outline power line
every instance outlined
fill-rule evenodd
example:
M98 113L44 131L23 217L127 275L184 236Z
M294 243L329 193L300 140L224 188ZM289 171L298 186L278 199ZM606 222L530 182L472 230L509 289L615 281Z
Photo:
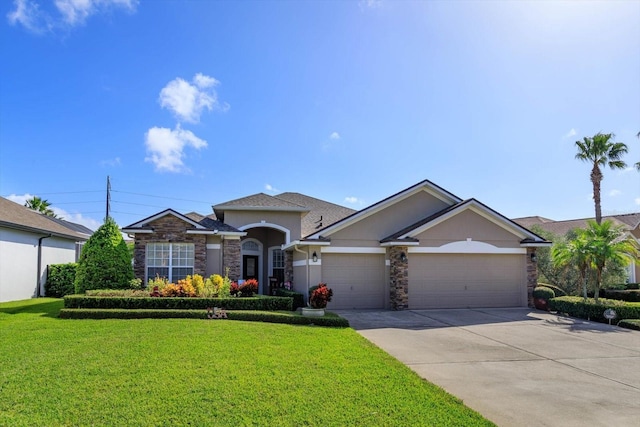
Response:
M183 201L192 202L210 205L210 202L204 202L201 200L197 200L178 198L171 197L165 196L160 196L141 193L130 192L118 190L112 190L113 193L119 193L135 195L149 197L164 199L176 200Z

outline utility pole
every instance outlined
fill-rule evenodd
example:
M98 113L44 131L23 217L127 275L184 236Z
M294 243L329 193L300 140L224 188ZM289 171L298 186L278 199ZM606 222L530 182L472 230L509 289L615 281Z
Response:
M111 191L110 178L111 177L107 176L107 182L106 201L106 211L105 222L107 221L110 215L110 206L111 198L110 193Z

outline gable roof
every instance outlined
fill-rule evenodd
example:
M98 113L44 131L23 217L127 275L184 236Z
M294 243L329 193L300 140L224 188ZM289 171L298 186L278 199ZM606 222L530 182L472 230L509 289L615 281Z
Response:
M171 215L193 226L196 232L200 232L204 234L210 234L231 235L238 234L242 235L247 234L235 228L218 220L192 212L186 215L181 214L171 209L167 209L130 225L122 228L122 232L135 234L136 233L146 233L153 232L153 228L148 224L167 215Z
M541 237L504 216L475 199L471 198L446 208L407 227L381 240L381 243L416 241L415 237L426 230L467 210L471 210L495 224L519 237L523 246L534 246L551 244Z
M274 197L302 206L310 209L309 213L302 218L301 229L301 234L303 238L308 235L320 229L330 225L356 212L355 210L296 192L285 192Z
M544 222L532 222L530 218L537 218L535 217L525 217L523 218L515 218L513 221L525 227L530 227L537 225L544 230L561 236L574 229L579 228L586 228L588 220L593 220L596 218L590 218L574 219L558 221L549 220ZM640 226L640 212L634 213L603 216L601 220L611 220L616 226L621 226L626 230L634 230Z
M70 239L76 241L86 241L93 232L93 231L83 226L60 219L55 219L37 212L3 197L0 197L0 226L30 232L51 234L55 236Z
M463 200L428 180L424 180L418 183L365 208L350 215L335 223L321 229L308 236L307 239L317 239L321 237L325 237L373 214L395 203L421 191L425 191L437 198L449 204L456 204Z

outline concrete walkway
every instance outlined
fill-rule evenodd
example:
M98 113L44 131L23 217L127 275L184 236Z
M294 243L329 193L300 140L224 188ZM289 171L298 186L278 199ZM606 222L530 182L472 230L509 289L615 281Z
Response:
M500 426L640 426L640 332L614 327L604 324L557 316L536 310L515 308L505 309L379 311L337 311L363 336L408 366L422 377L440 386Z

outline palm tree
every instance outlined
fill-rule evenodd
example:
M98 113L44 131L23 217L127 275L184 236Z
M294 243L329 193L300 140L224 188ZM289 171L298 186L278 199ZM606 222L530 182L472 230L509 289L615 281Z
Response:
M47 216L50 216L57 219L57 215L49 208L50 204L46 199L43 199L37 196L34 196L30 199L26 200L24 206L41 213Z
M625 232L623 226L616 226L609 220L599 224L592 220L589 220L587 229L584 232L584 237L587 242L587 248L588 258L596 273L596 278L594 298L596 303L598 302L599 290L603 271L608 264L617 262L623 265L627 265L631 262L639 263L639 257L640 253L637 242Z
M613 142L614 134L606 134L598 133L592 137L584 137L582 141L576 141L578 152L575 157L580 160L588 162L593 164L592 170L590 176L593 187L593 196L595 204L595 220L600 225L602 216L601 211L600 184L603 178L600 166L608 166L612 169L625 169L626 163L620 158L628 152L628 147L623 142Z
M578 269L583 288L583 296L586 301L587 297L587 273L591 263L589 258L588 243L586 236L586 231L583 229L575 229L576 236L572 239L554 244L551 250L552 261L555 267L567 267L574 264Z

